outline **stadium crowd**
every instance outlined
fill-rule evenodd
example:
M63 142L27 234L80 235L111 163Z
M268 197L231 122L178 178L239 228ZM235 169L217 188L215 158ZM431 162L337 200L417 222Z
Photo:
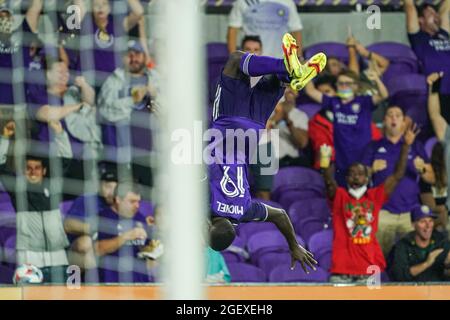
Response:
M285 32L291 32L300 46L299 57L302 62L321 50L328 55L327 69L298 93L288 87L266 125L268 130L279 129L279 144L275 147L267 134L261 138L260 147L269 149L281 168L274 176L260 174L265 164L258 161L250 170L252 194L263 202L287 210L299 239L319 260L319 270L308 275L299 270L289 270L289 247L274 232L272 223L248 223L237 226L237 236L232 245L221 253L206 247L207 274L204 280L210 283L243 282L313 282L366 283L375 265L383 281L448 281L450 276L449 207L448 189L450 177L446 169L450 159L450 37L450 0L442 0L438 8L426 4L417 8L412 0L405 0L406 28L411 47L395 43L375 44L365 47L350 33L346 43L318 44L305 48L301 45L303 26L293 0L236 0L230 13L227 43L221 44L223 62L236 49L260 55L280 56L280 39ZM24 0L14 6L12 1L0 0L0 182L0 283L11 283L16 265L31 264L41 269L46 282L60 283L67 280L67 265L79 265L85 282L152 282L158 279L159 259L164 251L159 225L162 213L154 206L158 201L149 197L153 184L153 137L158 128L157 113L160 84L158 69L148 44L146 12L148 1L84 0L58 1L49 6L44 0ZM211 113L217 75L223 65L208 58L210 107L205 112ZM68 9L72 4L79 8L79 27L70 27ZM52 30L42 30L44 16ZM239 32L243 40L238 47Z

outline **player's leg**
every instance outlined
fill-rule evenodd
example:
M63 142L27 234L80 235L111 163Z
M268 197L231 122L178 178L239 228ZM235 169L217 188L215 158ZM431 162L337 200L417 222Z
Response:
M284 76L288 77L289 75L285 66L283 58L281 59L265 56L258 56L254 54L241 52L242 51L236 51L230 55L223 72L227 76L238 79L242 73L250 77L254 77L272 74Z
M291 88L297 91L301 90L304 86L316 76L325 68L327 59L325 53L318 53L309 59L305 64L301 64L298 58L297 53L298 45L297 47L296 41L292 35L287 32L283 37L282 41L282 45L284 57L284 63L287 70L291 78L294 78L291 82Z

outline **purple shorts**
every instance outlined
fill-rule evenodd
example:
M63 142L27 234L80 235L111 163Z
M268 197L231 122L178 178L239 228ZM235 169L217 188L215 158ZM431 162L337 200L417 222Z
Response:
M265 221L267 217L267 209L265 205L257 201L252 200L251 198L247 176L247 165L243 164L211 164L208 168L210 188L211 208L213 216L218 216L227 218L235 222Z

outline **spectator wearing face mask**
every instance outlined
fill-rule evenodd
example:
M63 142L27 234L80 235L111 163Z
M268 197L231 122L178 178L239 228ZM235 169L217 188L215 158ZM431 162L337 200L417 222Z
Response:
M308 126L308 134L313 156L313 167L316 169L320 169L320 146L324 144L329 146L334 147L333 136L333 112L323 109L310 119ZM336 78L328 74L323 74L316 79L315 83L316 89L324 94L332 97L336 96ZM381 139L382 135L381 131L376 126L373 122L371 123L372 140L377 140ZM333 147L332 152L332 161L335 161L335 151Z
M346 186L346 181L345 176L347 168L353 163L361 160L365 147L369 144L372 139L371 120L372 111L375 110L377 104L384 100L388 97L388 92L378 75L374 72L369 73L370 80L376 83L379 93L375 95L358 95L359 89L359 80L357 75L349 71L345 71L340 74L337 79L337 96L333 97L327 95L316 89L313 84L309 83L305 88L307 95L318 103L322 104L322 109L331 111L333 118L333 141L336 155L335 170L336 180L340 186Z
M365 283L370 275L367 270L371 266L376 266L382 271L386 268L386 263L379 244L375 236L378 229L379 214L382 207L393 193L406 171L409 150L418 133L416 126L411 126L404 132L399 159L396 163L395 171L387 177L385 181L376 187L368 188L369 176L369 169L361 163L356 162L349 167L346 177L347 184L346 188L338 187L329 164L330 150L325 145L321 150L321 166L323 170L327 193L332 205L333 230L334 234L333 240L331 273L330 282L348 283L359 282Z

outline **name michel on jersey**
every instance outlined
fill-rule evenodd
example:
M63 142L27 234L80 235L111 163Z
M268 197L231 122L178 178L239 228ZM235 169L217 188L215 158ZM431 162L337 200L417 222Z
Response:
M221 201L216 201L217 203L217 211L223 213L228 214L243 215L244 213L243 206L234 205L230 205L223 203L219 202Z

